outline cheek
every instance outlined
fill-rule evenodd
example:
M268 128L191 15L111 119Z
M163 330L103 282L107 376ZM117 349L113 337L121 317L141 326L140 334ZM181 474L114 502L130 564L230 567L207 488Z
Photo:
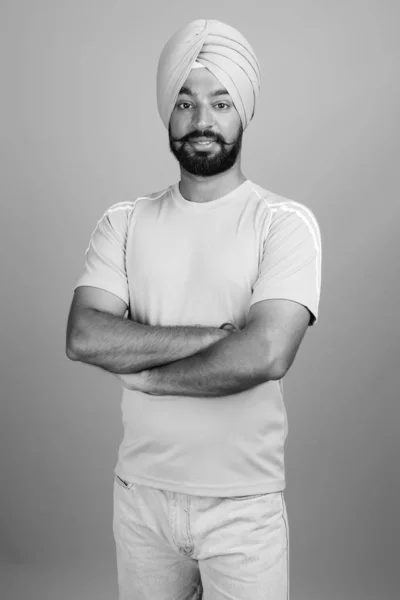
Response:
M233 111L226 112L223 116L223 126L226 133L231 137L236 137L240 130L241 125L241 121L240 116L235 107Z
M190 118L188 112L184 113L178 113L174 110L171 115L170 123L171 131L174 137L179 137L184 135L188 132L188 127L190 127Z
M234 134L238 133L241 125L241 120L239 115L235 109L235 112L230 114L229 117L226 122L227 128Z

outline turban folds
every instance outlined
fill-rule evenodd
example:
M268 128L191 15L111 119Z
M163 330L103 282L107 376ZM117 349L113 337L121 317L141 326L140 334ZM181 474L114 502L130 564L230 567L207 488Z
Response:
M208 69L221 83L229 93L242 121L243 129L247 127L254 115L255 107L260 89L260 69L255 53L243 35L232 27L215 20L195 20L174 34L165 45L160 56L157 72L157 103L159 112L164 125L168 128L170 117L175 105L179 92L196 61Z

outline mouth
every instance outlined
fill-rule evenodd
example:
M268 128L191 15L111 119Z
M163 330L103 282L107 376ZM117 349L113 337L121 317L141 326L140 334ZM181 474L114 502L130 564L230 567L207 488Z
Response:
M195 149L199 149L203 150L206 149L210 149L216 142L213 140L205 138L199 138L197 139L189 140L190 145L192 145Z

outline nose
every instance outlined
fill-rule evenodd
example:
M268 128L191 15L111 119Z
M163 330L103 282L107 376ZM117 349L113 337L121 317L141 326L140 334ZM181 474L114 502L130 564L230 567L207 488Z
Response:
M208 106L202 105L198 105L196 109L193 114L193 124L195 128L200 130L204 130L213 126L214 122L212 112Z

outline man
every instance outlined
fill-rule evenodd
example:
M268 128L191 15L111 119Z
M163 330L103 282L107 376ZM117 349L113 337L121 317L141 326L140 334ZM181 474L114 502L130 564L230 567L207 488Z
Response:
M176 33L163 48L158 67L157 94L159 113L169 133L170 148L180 165L180 181L163 191L111 206L99 221L87 249L84 272L76 284L68 323L67 354L71 359L94 365L115 374L123 384L122 406L124 433L115 470L113 532L116 541L119 600L160 600L204 598L208 600L287 600L289 596L289 534L285 500L284 444L287 434L287 418L282 396L282 379L292 364L307 327L316 323L320 291L321 244L319 227L313 213L303 205L281 197L248 180L241 171L241 136L253 118L260 85L260 69L253 49L239 31L215 20L196 20Z

